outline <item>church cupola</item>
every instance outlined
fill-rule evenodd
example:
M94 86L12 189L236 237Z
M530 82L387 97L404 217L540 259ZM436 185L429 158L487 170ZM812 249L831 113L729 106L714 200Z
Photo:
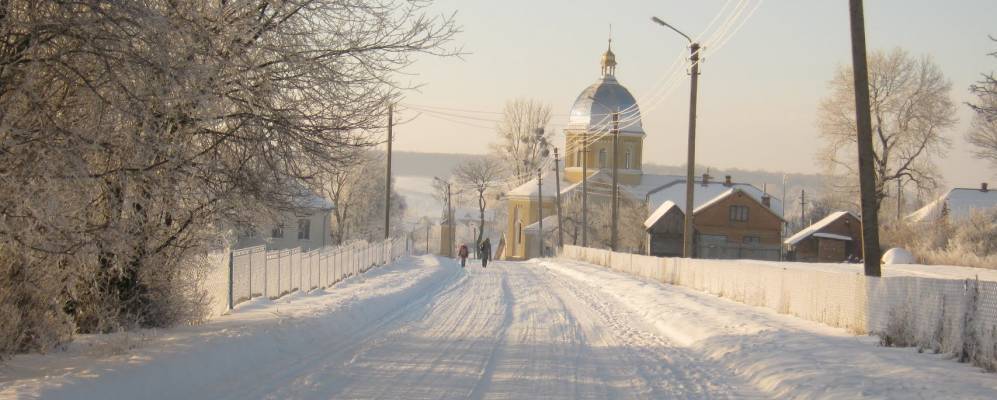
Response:
M609 44L606 52L602 55L601 60L601 64L602 76L610 75L611 76L615 75L615 69L617 64L616 60L615 55L612 51L611 46L612 39L609 39Z

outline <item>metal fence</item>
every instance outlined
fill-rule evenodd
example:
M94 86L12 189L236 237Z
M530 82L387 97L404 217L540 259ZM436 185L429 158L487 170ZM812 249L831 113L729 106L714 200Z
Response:
M782 249L778 246L750 245L746 244L728 243L697 243L696 254L698 258L709 259L747 259L779 261Z
M405 239L390 239L380 242L353 242L338 246L328 246L303 253L300 248L267 251L263 245L236 250L229 253L228 272L228 309L232 309L235 305L256 297L264 297L274 299L296 291L307 291L330 286L345 279L365 272L376 266L387 264L408 252Z

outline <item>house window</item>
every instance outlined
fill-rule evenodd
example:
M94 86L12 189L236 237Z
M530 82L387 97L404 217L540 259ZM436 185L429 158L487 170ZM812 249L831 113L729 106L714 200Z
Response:
M600 168L606 168L607 164L607 150L605 149L600 149L598 156L599 169Z
M271 237L276 238L283 238L284 236L284 228L283 224L278 224L273 228L271 233Z
M518 224L517 222L518 230L518 237L517 239L518 243L522 243L523 239L523 229L522 224L520 221Z
M748 221L748 207L739 205L732 205L729 209L729 220L733 222L744 222Z
M759 245L761 244L760 237L754 236L744 236L743 239L743 243L749 245Z
M298 240L306 240L310 238L310 219L298 219Z
M579 166L578 167L582 166L582 151L583 150L580 149L576 150L575 159L575 166Z

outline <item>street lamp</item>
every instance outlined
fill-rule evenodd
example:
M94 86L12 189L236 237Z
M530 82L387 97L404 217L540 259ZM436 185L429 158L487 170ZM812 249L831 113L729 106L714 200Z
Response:
M700 44L681 31L657 17L651 17L653 22L671 29L685 38L689 41L691 68L691 80L687 160L686 204L683 234L683 258L693 258L693 234L694 186L696 113L697 93L699 69L699 56Z

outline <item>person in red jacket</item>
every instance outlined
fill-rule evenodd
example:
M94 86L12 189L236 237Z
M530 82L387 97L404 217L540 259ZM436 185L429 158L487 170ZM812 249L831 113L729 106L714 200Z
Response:
M461 268L465 267L467 256L468 258L468 249L466 245L467 244L462 244L459 249L458 254L459 257L461 261Z

